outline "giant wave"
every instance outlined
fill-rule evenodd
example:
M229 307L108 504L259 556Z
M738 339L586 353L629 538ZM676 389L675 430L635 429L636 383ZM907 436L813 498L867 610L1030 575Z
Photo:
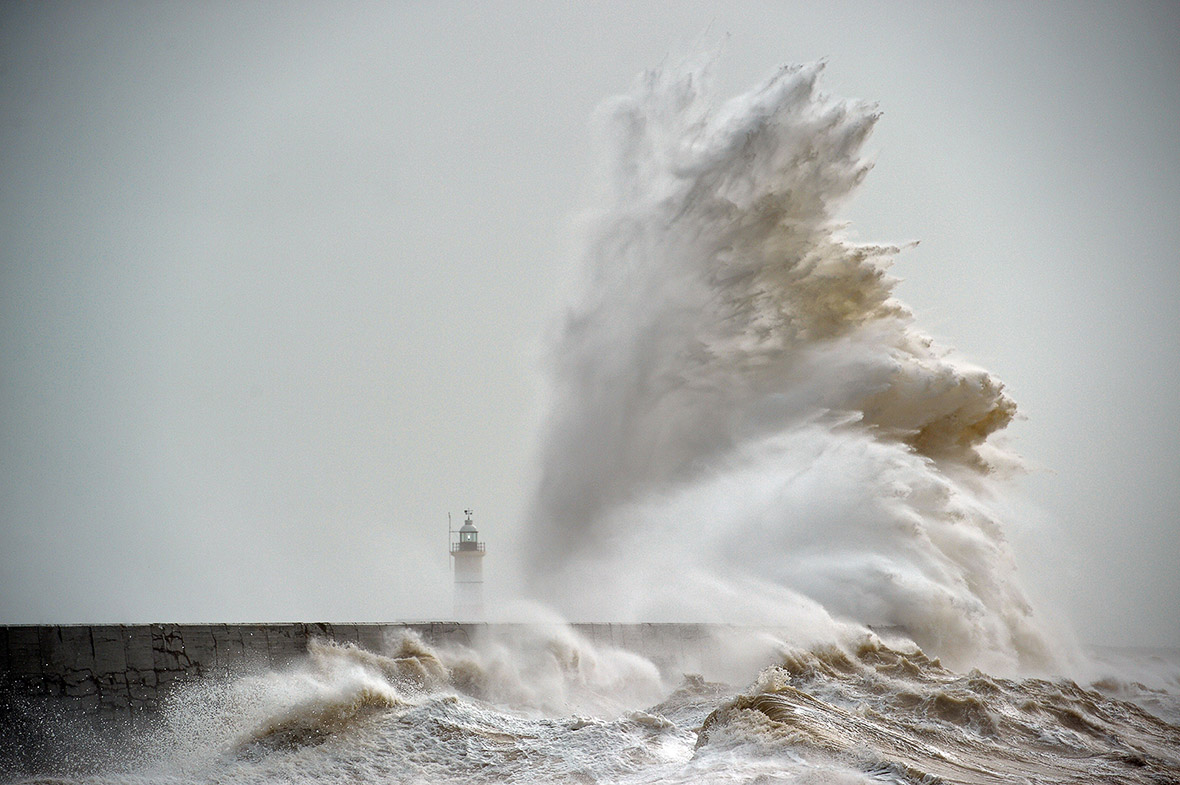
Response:
M542 446L542 473L530 519L531 559L526 569L536 592L576 619L795 621L803 634L837 620L904 628L918 644L953 662L1008 670L1052 666L1059 653L1019 586L994 499L998 482L1018 461L988 441L1014 418L1017 407L996 378L939 346L915 327L912 315L892 294L895 281L886 271L900 246L854 242L835 215L872 167L861 151L880 114L873 104L830 97L818 88L822 65L783 67L755 89L719 104L712 99L708 64L649 72L629 94L605 103L599 117L606 154L599 205L587 218L583 281L551 346L552 409Z

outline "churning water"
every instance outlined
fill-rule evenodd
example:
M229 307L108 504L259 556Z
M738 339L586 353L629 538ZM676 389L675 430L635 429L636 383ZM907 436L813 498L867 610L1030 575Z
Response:
M848 630L842 640L805 648L732 630L713 656L691 664L703 674L662 673L650 662L627 651L593 646L568 627L547 624L503 640L491 635L468 649L435 650L410 637L391 642L385 655L330 643L313 643L304 661L288 670L205 680L177 687L153 728L114 744L100 736L89 740L90 749L64 743L70 756L42 761L27 783L135 783L687 783L932 783L1093 782L1160 783L1180 781L1180 728L1163 720L1180 721L1178 663L1155 663L1158 677L1172 680L1159 689L1111 677L1087 689L1064 679L1008 678L949 670L908 642L886 643L870 632ZM750 652L757 652L767 667L750 675Z
M885 269L900 248L852 242L833 213L870 170L860 151L878 116L873 106L822 95L814 66L782 69L755 89L718 106L708 95L707 67L652 72L600 113L606 148L599 208L587 220L583 283L552 346L553 407L543 442L543 471L529 522L535 543L562 542L560 553L538 548L529 557L530 591L571 618L773 625L786 633L719 640L715 659L661 670L638 654L592 646L567 627L548 625L524 639L483 641L469 649L435 650L409 637L378 653L324 643L294 669L191 684L176 691L155 728L114 749L47 768L31 781L333 783L841 783L1180 782L1180 664L1160 653L1107 652L1100 658L1061 646L1034 612L1018 584L999 514L1003 476L1016 462L988 440L1014 418L1016 406L993 376L960 361L916 330Z

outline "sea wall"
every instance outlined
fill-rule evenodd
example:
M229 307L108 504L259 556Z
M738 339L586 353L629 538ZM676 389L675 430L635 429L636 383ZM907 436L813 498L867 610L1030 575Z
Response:
M176 682L285 666L305 653L309 639L320 638L354 644L376 653L390 652L408 630L432 646L474 646L482 635L536 634L537 625L428 622L424 623L369 624L296 623L274 624L0 626L0 730L12 713L30 702L52 702L74 716L123 717L130 721L152 715ZM663 670L693 659L707 648L717 626L685 624L630 624L604 623L569 625L594 645L608 645L645 655Z

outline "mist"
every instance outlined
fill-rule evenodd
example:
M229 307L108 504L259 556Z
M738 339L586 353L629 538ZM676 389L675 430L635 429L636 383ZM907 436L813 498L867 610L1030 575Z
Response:
M446 513L473 506L487 550L488 596L546 585L538 553L575 569L633 545L671 536L741 491L740 526L691 530L677 567L722 596L770 591L779 606L809 608L811 594L855 617L898 615L907 581L879 607L859 607L844 582L857 532L839 513L882 494L886 476L943 513L1003 522L1004 544L982 537L998 591L980 602L980 623L1001 641L1023 627L997 608L1055 608L1084 640L1175 645L1180 548L1176 475L1177 289L1177 56L1171 7L1053 4L1030 8L807 6L564 9L502 4L445 15L417 7L8 5L0 14L0 359L0 620L11 623L425 618L450 614ZM582 279L588 210L602 209L593 116L605 97L626 94L635 77L723 38L714 96L739 96L780 65L827 60L820 91L875 103L873 131L852 157L875 164L856 193L815 213L849 227L830 257L871 244L863 271L893 260L885 279L870 281L863 324L818 320L835 349L816 352L806 337L784 343L792 386L758 379L739 389L699 391L568 447L551 434L590 433L576 410L551 415L558 393L547 387L568 304L594 314ZM581 355L631 374L683 345L680 328L655 326L624 353L609 334L587 339ZM986 442L943 445L938 416L976 406L996 414ZM922 573L971 574L960 565L924 561L908 540L889 557ZM829 563L764 555L811 539L843 555ZM997 496L979 466L1003 467L1015 455L1026 473ZM656 592L619 609L635 616L687 613ZM920 414L902 378L934 381ZM865 426L928 433L883 445ZM734 585L709 584L710 571L744 564ZM603 302L623 296L634 279L608 277ZM602 494L573 496L593 465ZM800 460L806 471L793 486L773 479ZM902 541L874 535L865 552ZM692 284L680 307L707 291ZM962 400L938 386L964 384ZM691 366L710 379L718 363ZM816 417L820 408L858 417ZM905 519L904 504L881 520Z

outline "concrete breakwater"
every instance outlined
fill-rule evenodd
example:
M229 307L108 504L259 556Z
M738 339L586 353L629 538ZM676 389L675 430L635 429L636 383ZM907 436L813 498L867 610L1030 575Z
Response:
M428 622L377 624L294 623L284 624L186 624L30 626L0 626L0 731L15 713L31 703L52 703L74 716L121 717L131 721L153 715L173 684L182 681L286 666L305 653L309 639L320 638L352 644L377 653L388 653L408 630L432 646L472 646L484 635L512 636L516 632L537 632L538 625ZM590 643L626 649L648 657L663 670L693 659L714 642L716 625L587 623L568 625Z

